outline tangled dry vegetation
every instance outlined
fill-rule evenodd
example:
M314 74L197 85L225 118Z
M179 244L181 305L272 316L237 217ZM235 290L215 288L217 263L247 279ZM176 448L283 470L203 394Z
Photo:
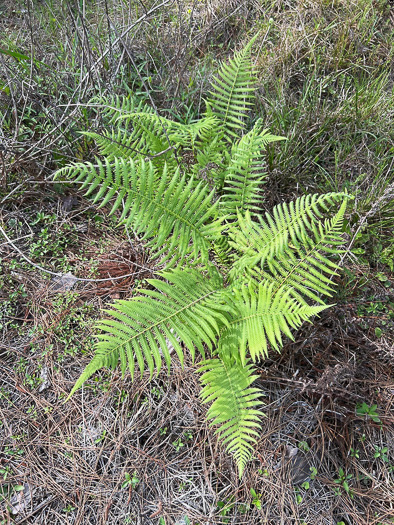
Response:
M0 6L0 49L12 52L0 55L0 225L8 239L0 233L0 524L228 524L389 525L394 520L394 320L393 172L392 7L382 0L239 2L226 0L142 2L101 1L94 3L44 2L3 2ZM349 250L334 307L298 333L294 342L287 342L281 355L274 353L259 367L259 385L265 392L265 421L253 461L240 482L233 463L205 423L194 365L189 361L182 370L174 361L171 379L163 372L150 383L147 374L133 382L109 372L101 372L67 403L63 401L88 360L93 345L92 326L102 309L115 299L132 296L137 285L154 272L143 246L131 233L127 235L79 193L75 186L52 182L52 171L68 162L93 155L92 145L76 133L75 129L101 130L100 112L85 105L93 95L131 90L144 94L150 102L187 122L197 116L215 63L260 30L261 38L255 57L259 70L259 113L274 133L290 139L266 154L271 180L266 197L267 208L304 192L349 190L356 195L356 205L348 216ZM62 276L41 272L37 265Z

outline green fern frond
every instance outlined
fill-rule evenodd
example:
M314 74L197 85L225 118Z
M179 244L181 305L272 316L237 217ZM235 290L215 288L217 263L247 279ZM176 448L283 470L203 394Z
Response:
M265 279L275 283L276 287L286 286L291 288L294 297L301 302L306 303L305 297L322 304L321 295L331 297L334 291L333 277L337 275L340 268L332 259L332 255L338 255L342 253L343 237L343 220L346 207L346 199L333 219L328 219L313 225L313 231L310 237L304 239L304 244L299 246L295 249L290 248L285 254L267 261L266 268L261 268ZM261 273L256 266L254 274L256 276Z
M258 35L255 35L245 47L231 58L228 63L223 63L218 72L217 76L213 77L212 86L211 97L208 102L222 123L222 133L226 140L232 140L246 126L244 121L246 113L250 109L254 102L255 79L253 77L253 69L251 61L251 48Z
M263 279L277 283L277 287L286 286L292 289L293 296L302 303L307 304L304 297L308 297L322 304L319 294L330 296L333 289L332 276L336 274L338 267L327 255L338 254L343 243L342 232L343 219L348 195L339 193L332 193L320 196L304 196L289 204L283 204L274 208L272 216L266 213L266 220L260 219L260 224L252 221L249 214L245 218L238 216L239 229L232 231L230 244L243 254L235 263L230 272L230 277L235 281L242 275L253 276L258 282ZM339 211L331 220L321 220L329 207L340 200L344 200Z
M146 155L153 156L163 152L170 147L175 147L168 138L168 130L172 121L159 116L155 113L140 112L136 112L120 116L118 120L126 119L132 123L133 131L138 138L133 145L137 150L146 152ZM169 159L173 159L173 153L170 149L166 154L158 157L158 161L162 164L169 161Z
M83 181L82 189L88 187L87 196L98 190L92 202L100 202L100 208L116 196L110 215L123 206L120 221L133 228L136 233L143 235L143 239L148 240L147 246L151 248L155 257L165 257L161 260L169 265L178 263L187 258L192 258L195 264L199 261L207 262L211 243L220 237L223 227L221 223L223 219L217 217L217 202L212 205L213 195L208 186L200 181L196 186L192 177L188 182L185 175L180 178L178 170L171 176L165 165L159 176L150 162L128 160L115 158L113 162L96 159L96 165L77 163L58 171L56 176L65 175L78 181Z
M197 144L200 145L210 131L217 130L219 120L214 116L207 117L207 116L189 124L182 124L177 123L178 129L175 128L170 137L171 140L184 147L189 147L194 150Z
M263 404L259 399L263 393L257 388L251 387L253 381L259 377L253 374L254 370L251 365L242 365L238 362L234 361L227 362L220 359L212 359L204 362L200 368L200 372L206 372L201 376L201 381L204 386L201 395L204 403L212 402L207 415L208 419L212 419L211 425L220 425L216 432L225 445L228 451L233 454L236 461L240 478L242 475L245 467L252 455L254 446L259 436L260 419L264 414L257 408Z
M100 105L100 115L106 125L117 125L119 116L136 112L153 113L155 109L150 106L130 93L129 95L125 96L114 95L110 96L98 96L91 99L89 103L93 106ZM128 124L127 118L125 123Z
M289 203L283 203L274 207L271 214L265 213L265 220L261 217L258 223L252 220L248 215L245 219L239 216L239 228L234 228L231 235L233 240L232 245L239 252L244 255L254 255L258 253L263 263L267 257L272 258L280 254L290 241L298 245L297 235L305 235L307 231L311 229L311 225L321 220L326 212L334 205L350 197L344 193L329 193L321 195L305 195Z
M135 127L140 128L150 137L153 136L164 142L167 138L174 147L180 146L194 148L197 139L201 137L210 130L217 128L218 120L215 116L211 116L202 118L195 122L190 124L185 124L177 122L161 116L155 113L136 112L119 116L119 120L126 119L130 120Z
M147 149L144 151L137 149L136 145L139 143L139 132L130 132L119 127L117 130L105 131L101 134L94 132L81 132L81 134L94 140L97 144L100 155L104 156L108 161L112 161L116 158L131 159L135 159L141 156L145 157L148 153Z
M262 153L269 143L280 140L284 140L284 137L279 137L269 134L267 129L262 129L262 121L258 120L251 131L245 135L233 146L231 154L231 159L228 167L224 174L224 181L221 202L221 207L224 213L233 219L237 217L237 212L243 216L248 210L251 213L259 213L263 198L260 192L262 183L266 175L263 170L262 157Z
M139 101L134 97L124 97L115 96L111 97L99 97L92 99L92 103L99 103L105 106L101 113L101 117L107 122L107 128L112 125L116 125L116 129L106 129L102 133L92 132L82 132L81 134L94 139L99 148L99 152L109 160L119 157L127 159L150 156L156 155L162 151L168 149L168 142L161 126L161 134L157 135L152 127L138 125L138 118L136 117L137 123L133 121L132 115L150 115L157 119L154 109L146 104ZM164 157L159 159L162 166L166 159ZM130 124L135 124L132 130L129 129ZM118 124L121 119L123 127ZM171 159L171 154L166 156Z
M275 282L265 282L255 286L251 284L234 291L233 295L229 296L233 308L237 310L237 315L230 322L230 326L222 331L219 343L219 354L229 357L235 348L237 357L239 355L242 363L246 363L248 351L253 361L257 360L261 357L267 357L269 343L275 350L279 351L282 345L282 333L293 340L291 329L297 329L307 320L329 307L325 305L313 306L302 304L292 297L292 290L286 286L278 289Z
M277 287L285 286L291 288L293 295L299 302L307 304L305 297L324 305L321 295L331 297L334 291L333 277L338 275L339 266L332 259L332 255L338 255L342 253L343 237L343 218L346 207L346 201L344 201L336 215L331 219L314 225L313 236L305 240L304 245L292 250L291 248L282 256L269 260L265 268L256 266L251 273L258 281L262 278L275 283Z
M178 270L163 272L161 276L165 281L154 279L147 281L155 289L143 290L141 294L128 300L121 300L114 304L112 309L105 312L111 317L99 321L97 327L100 331L93 358L74 385L69 397L98 370L104 367L115 368L119 363L123 375L128 368L133 377L137 365L142 375L146 364L152 377L155 369L159 374L163 357L169 369L171 363L170 346L172 346L183 364L184 350L182 345L187 348L194 360L196 348L204 357L204 345L211 349L220 329L228 323L227 319L230 308L221 298L223 284L218 272L214 278L209 278L194 270Z

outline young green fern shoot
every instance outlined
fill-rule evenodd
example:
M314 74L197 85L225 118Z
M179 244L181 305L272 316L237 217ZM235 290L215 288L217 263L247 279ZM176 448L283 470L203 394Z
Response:
M157 265L159 278L148 281L149 287L130 299L116 302L99 323L95 355L75 384L70 396L100 368L120 366L122 373L142 374L147 367L151 377L159 372L164 362L169 370L173 358L168 351L168 341L174 347L176 356L182 364L186 352L194 359L197 351L202 357L198 370L201 375L202 401L210 404L207 415L223 443L234 457L241 476L259 438L262 392L253 385L256 375L254 363L266 357L270 348L280 351L283 336L293 338L292 332L326 308L322 298L333 293L333 278L339 269L331 256L341 253L343 221L348 195L341 193L304 196L288 204L279 204L270 213L263 213L265 172L263 153L268 143L284 139L270 134L259 121L246 133L246 118L250 113L254 99L254 80L251 59L253 39L227 63L223 64L214 80L205 113L199 121L186 125L160 117L150 108L134 99L114 97L103 101L109 128L104 134L85 133L96 140L101 155L92 163L76 163L58 171L57 175L79 181L99 206L111 205L111 214L118 213L120 225L129 226L142 237L153 260ZM333 206L339 210L330 218L326 217Z

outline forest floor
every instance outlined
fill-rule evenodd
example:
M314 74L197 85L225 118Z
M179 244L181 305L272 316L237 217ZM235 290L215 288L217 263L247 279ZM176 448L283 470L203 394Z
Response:
M394 173L393 91L394 10L386 0L305 1L285 0L200 0L67 2L0 1L0 524L56 524L215 525L223 524L314 525L388 525L394 523ZM259 79L256 111L273 133L289 138L267 150L266 208L307 193L347 190L357 197L347 217L348 247L333 306L286 341L281 354L271 351L267 360L259 364L259 385L265 393L263 429L253 458L240 481L233 462L206 421L195 364L186 359L183 368L174 361L170 377L165 370L150 382L148 373L134 380L103 369L69 400L64 401L93 351L95 322L111 301L132 296L134 288L155 272L144 243L125 234L105 208L98 209L75 185L53 181L55 170L71 161L92 158L94 145L77 131L101 130L100 112L91 102L92 97L133 92L154 102L161 114L187 122L197 117L214 69L259 30L260 36L253 56Z

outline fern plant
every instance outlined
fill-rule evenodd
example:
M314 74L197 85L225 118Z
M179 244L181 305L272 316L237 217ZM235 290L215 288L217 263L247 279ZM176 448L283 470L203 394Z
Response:
M181 364L188 351L194 360L196 351L203 357L198 367L202 383L201 400L209 405L208 416L228 451L233 454L241 476L259 437L262 392L253 385L257 375L253 364L266 357L270 348L280 351L284 336L292 338L293 331L326 308L322 297L331 295L338 267L331 257L341 252L343 219L348 195L341 193L303 196L290 203L277 205L270 213L264 212L264 150L269 143L283 139L269 133L258 120L247 129L254 98L254 81L251 52L255 37L227 63L223 64L213 82L205 113L198 121L185 125L162 117L133 97L101 99L108 128L104 134L84 133L96 141L100 155L93 162L73 164L57 172L57 176L78 180L100 206L111 205L110 214L118 213L119 224L133 229L144 241L157 270L157 278L148 281L148 287L132 298L116 302L99 323L95 355L73 387L70 396L100 368L120 366L122 373L149 370L150 376L159 373L164 361L169 371L172 358L168 349L171 344ZM330 219L329 210L333 207L338 210Z

